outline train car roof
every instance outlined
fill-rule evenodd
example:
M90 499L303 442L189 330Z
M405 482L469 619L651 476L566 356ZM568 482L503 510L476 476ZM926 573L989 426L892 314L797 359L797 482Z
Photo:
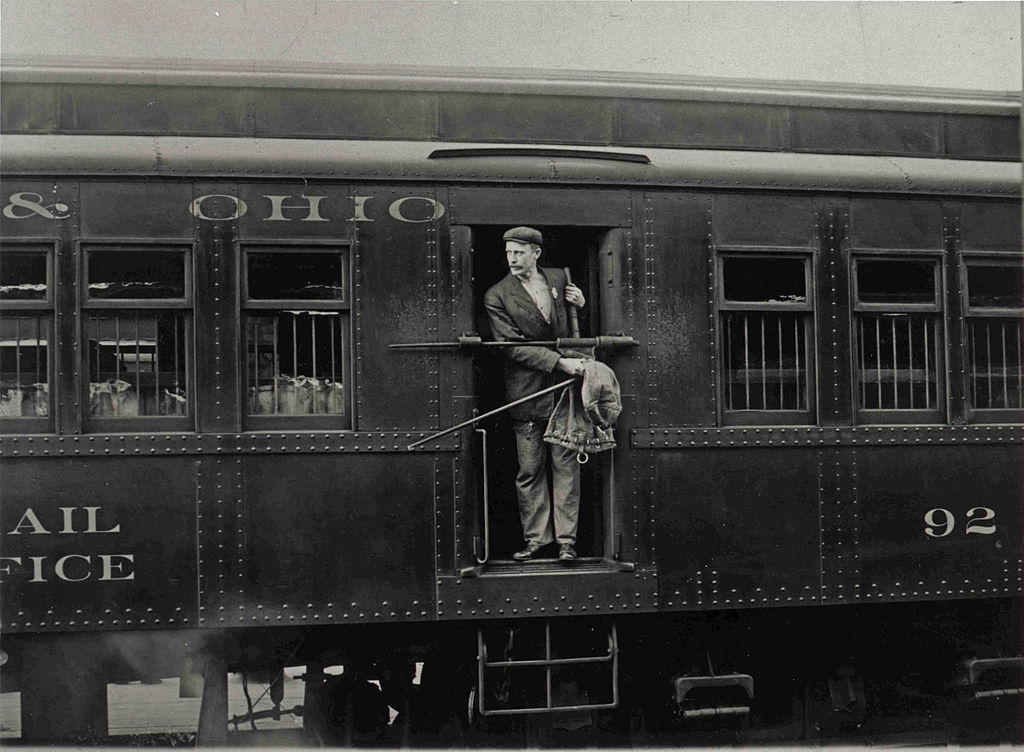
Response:
M0 146L6 176L59 177L134 177L332 180L347 179L443 183L494 182L526 184L780 189L993 196L1020 196L1023 169L1020 163L859 155L839 155L704 149L533 147L513 147L498 143L249 138L228 138L156 136L7 135Z
M378 65L374 66L258 63L231 61L85 59L70 57L58 60L10 56L0 60L0 83L56 83L79 84L330 89L528 94L678 100L922 112L947 112L1020 116L1021 91L985 91L780 80L735 79L593 71L573 71L518 68L482 68Z

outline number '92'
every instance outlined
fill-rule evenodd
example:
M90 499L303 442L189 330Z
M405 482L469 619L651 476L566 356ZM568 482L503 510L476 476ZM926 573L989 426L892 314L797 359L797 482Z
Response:
M953 533L956 526L956 519L953 513L943 508L936 508L928 511L924 516L925 528L926 535L937 538L945 537ZM995 520L995 511L986 507L973 507L966 512L967 521L965 534L993 535L996 531L996 525L985 525L977 523Z

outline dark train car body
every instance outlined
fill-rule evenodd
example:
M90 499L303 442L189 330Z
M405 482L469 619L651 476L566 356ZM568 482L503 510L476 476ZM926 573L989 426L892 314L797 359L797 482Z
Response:
M106 681L177 674L183 660L207 667L208 702L216 709L217 672L344 664L353 676L380 679L429 739L470 710L499 731L586 712L600 734L705 729L708 719L755 718L752 740L892 730L920 697L943 698L965 720L1019 693L1022 465L1022 333L1019 103L953 93L837 91L663 81L504 79L439 74L191 73L45 69L12 64L3 75L2 512L4 690L21 690L23 736L37 740L103 732ZM517 463L504 415L410 450L408 444L502 404L501 356L483 346L395 349L389 345L456 342L467 333L489 338L482 294L506 273L500 234L513 224L539 227L548 239L541 265L569 266L587 296L582 336L619 335L632 343L597 351L622 384L618 446L585 466L579 562L510 562L520 536L511 485ZM362 728L309 689L307 715L332 728ZM425 663L419 700L397 676L410 662Z

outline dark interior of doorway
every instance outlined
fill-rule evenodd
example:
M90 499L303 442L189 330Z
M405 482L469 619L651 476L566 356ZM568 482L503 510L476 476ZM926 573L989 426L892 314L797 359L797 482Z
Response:
M524 545L514 485L518 464L511 422L507 413L502 413L480 424L488 431L489 452L490 534L490 560L507 560ZM597 255L604 228L532 225L545 236L539 267L570 268L573 281L584 293L587 303L579 313L581 336L594 336L601 333ZM486 340L492 338L483 301L486 291L508 274L502 237L508 226L473 226L472 231L475 328ZM608 461L605 454L591 455L589 462L582 467L580 511L576 550L581 557L602 557L604 553L604 496L603 479L608 476L602 466ZM475 382L480 412L485 412L505 403L503 372L503 355L489 350L475 358ZM555 556L558 550L552 547L542 555Z

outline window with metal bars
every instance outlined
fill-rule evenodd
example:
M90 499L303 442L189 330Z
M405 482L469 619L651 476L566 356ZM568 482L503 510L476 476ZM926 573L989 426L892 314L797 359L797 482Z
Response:
M51 267L52 249L43 246L30 245L5 247L0 257L0 423L5 431L46 431L52 428L52 414L50 400L51 379L52 285Z
M191 333L191 292L190 253L186 250L144 246L85 248L84 262L87 296L83 318L83 338L87 394L83 395L83 411L87 427L126 427L126 422L159 420L166 429L192 426L190 393Z
M1024 266L1019 261L1002 259L969 259L963 267L967 347L967 397L973 420L999 422L1021 419L1024 415L1024 386L1022 382L1022 367L1024 363Z
M350 389L347 373L350 336L347 249L303 247L248 248L245 253L243 289L246 384L248 425L255 428L293 427L303 421L339 428L351 428Z
M941 337L941 280L939 260L931 258L883 258L865 257L854 260L854 321L856 392L859 419L863 422L908 422L920 420L935 421L943 417L944 389Z
M810 256L742 255L729 253L718 256L720 282L718 300L722 362L722 390L723 422L727 424L757 423L804 423L813 420L813 391L809 374L813 374L813 311L810 293Z

